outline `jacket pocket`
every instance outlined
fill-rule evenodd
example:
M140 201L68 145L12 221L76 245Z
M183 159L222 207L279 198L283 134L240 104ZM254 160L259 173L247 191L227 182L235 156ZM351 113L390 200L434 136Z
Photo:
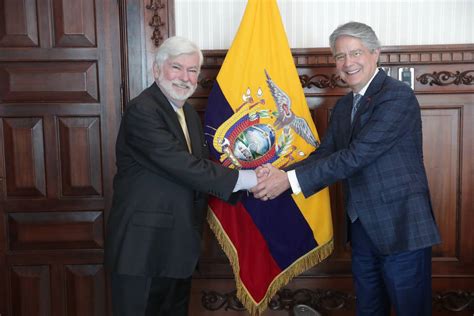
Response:
M155 212L150 212L136 211L133 216L132 221L134 225L147 227L158 228L172 228L174 225L174 217L171 213Z
M405 199L407 196L418 193L423 193L427 192L427 189L423 187L419 186L413 186L409 184L405 184L395 187L391 188L382 192L381 193L382 200L386 203L390 203L395 201L399 201Z

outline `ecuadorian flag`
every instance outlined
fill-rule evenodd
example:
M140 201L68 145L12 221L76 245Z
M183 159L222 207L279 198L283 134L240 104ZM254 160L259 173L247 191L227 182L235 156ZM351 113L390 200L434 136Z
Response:
M286 168L297 162L305 159L319 145L319 138L308 108L282 23L276 0L249 0L237 34L228 52L209 97L205 118L205 130L213 157L227 167L242 169L253 169L265 163L271 163L278 168ZM251 314L259 314L265 310L269 301L275 293L295 276L310 268L330 255L333 249L333 233L328 188L306 199L302 194L294 195L289 191L277 198L265 202L255 199L250 195L244 195L238 204L231 205L214 198L209 201L208 222L229 259L235 275L238 297Z

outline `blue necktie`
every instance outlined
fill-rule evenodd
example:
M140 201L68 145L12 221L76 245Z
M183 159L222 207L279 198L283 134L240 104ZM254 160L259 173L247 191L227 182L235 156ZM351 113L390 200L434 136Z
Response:
M352 199L348 199L350 200L348 205L347 206L347 214L350 219L351 223L353 223L357 220L358 216L357 212L355 209L354 203L351 202ZM351 125L352 123L359 106L362 95L360 94L355 94L353 97L353 105L351 115Z
M351 115L351 123L353 122L354 118L360 104L360 99L361 101L362 95L360 94L355 94L353 97L353 105Z

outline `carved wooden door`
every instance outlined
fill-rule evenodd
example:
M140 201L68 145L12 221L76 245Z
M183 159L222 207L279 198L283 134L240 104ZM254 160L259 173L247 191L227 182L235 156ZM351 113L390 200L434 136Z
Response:
M118 0L0 0L0 316L72 315L103 316L108 314L105 273L102 265L103 255L105 214L110 202L112 177L114 173L114 142L120 119L120 40Z

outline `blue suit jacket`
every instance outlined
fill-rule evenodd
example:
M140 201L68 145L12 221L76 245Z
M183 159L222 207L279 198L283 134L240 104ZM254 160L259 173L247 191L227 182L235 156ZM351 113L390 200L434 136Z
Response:
M346 206L354 207L365 230L381 253L386 254L423 248L440 242L440 236L433 216L427 180L423 162L421 116L419 104L412 90L405 84L388 76L381 69L371 83L361 101L359 109L352 125L350 120L353 96L352 92L341 98L334 107L327 132L319 148L304 161L295 168L296 174L304 195L309 196L339 180L343 180L346 194Z

